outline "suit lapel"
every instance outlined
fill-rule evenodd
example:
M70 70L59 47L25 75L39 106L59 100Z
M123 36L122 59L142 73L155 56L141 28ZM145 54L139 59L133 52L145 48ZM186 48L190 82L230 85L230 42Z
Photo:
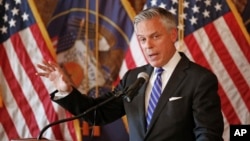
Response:
M184 71L188 66L188 64L189 60L184 56L182 56L182 58L176 67L173 73L164 89L162 94L159 100L155 110L148 130L147 133L151 131L150 130L156 121L162 110L164 109L165 105L169 102L169 98L173 95L178 87L185 77L185 73ZM181 55L183 55L182 53Z

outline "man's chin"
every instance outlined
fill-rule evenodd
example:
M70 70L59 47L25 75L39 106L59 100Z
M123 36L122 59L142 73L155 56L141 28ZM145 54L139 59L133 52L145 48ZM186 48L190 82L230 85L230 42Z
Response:
M154 67L161 67L161 64L155 61L149 61L149 64Z

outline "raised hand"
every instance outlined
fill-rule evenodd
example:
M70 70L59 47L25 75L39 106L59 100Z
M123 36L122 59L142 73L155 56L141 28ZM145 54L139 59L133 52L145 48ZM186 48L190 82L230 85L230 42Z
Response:
M47 78L51 81L58 91L63 92L64 92L68 93L72 91L72 84L70 80L67 75L66 75L61 67L56 63L49 61L43 61L42 64L38 64L37 66L41 71L42 69L41 73L40 71L36 73L36 75L41 76Z

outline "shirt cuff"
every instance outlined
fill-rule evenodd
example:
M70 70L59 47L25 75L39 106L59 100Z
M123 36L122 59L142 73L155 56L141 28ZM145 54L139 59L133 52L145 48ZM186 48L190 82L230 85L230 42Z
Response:
M58 92L54 94L53 100L58 100L63 98L69 95L71 93L67 92L62 92L58 91Z

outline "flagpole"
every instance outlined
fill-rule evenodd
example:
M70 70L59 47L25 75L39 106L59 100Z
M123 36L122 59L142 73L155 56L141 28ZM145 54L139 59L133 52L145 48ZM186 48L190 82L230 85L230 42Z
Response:
M178 7L178 38L179 46L179 50L182 50L184 46L183 43L184 45L184 17L183 15L184 13L183 0L179 0Z
M249 33L248 33L246 28L242 20L242 18L238 11L237 10L237 9L235 5L232 0L226 0L227 3L232 12L235 16L240 27L240 28L242 31L247 40L247 41L250 45L250 38Z
M35 20L36 18L37 24L41 30L42 35L45 40L47 46L49 50L51 55L52 55L53 59L56 60L56 52L53 46L51 39L49 37L48 33L42 20L41 17L38 13L39 13L35 5L35 4L34 0L28 0L28 2L30 6L31 10L32 9L34 16ZM44 58L47 59L51 59L49 58Z
M97 79L98 81L98 74L99 58L99 4L98 0L96 0L95 4L96 10L95 18L96 22L95 27L95 34L96 32L95 37L95 46L96 62L96 73L95 71L96 84L98 84ZM96 90L95 93L95 97L98 97L99 96L98 85L95 86Z
M97 84L98 84L98 74L99 70L98 72L99 60L99 1L97 0L95 2L95 10L96 8L95 13L96 13L95 16L96 23L95 26L95 49L96 63L95 76L96 84ZM100 136L100 127L95 125L91 128L93 128L92 131L93 132L92 135L96 136ZM98 91L99 86L98 85L96 85L95 88L95 97L98 97L99 95L99 89Z
M134 9L131 5L129 1L127 0L121 0L121 2L124 8L129 16L132 22L134 18L136 15L136 13Z
M89 0L86 0L86 13L85 28L85 41L86 49L85 56L84 60L86 60L86 62L85 66L86 70L88 70L89 54L88 56L89 48L89 43L88 45L89 41ZM89 88L88 81L89 83L88 78L88 72L89 71L85 71L85 76L84 78L86 79L86 83L83 85L87 86L83 88L86 88L88 90Z

